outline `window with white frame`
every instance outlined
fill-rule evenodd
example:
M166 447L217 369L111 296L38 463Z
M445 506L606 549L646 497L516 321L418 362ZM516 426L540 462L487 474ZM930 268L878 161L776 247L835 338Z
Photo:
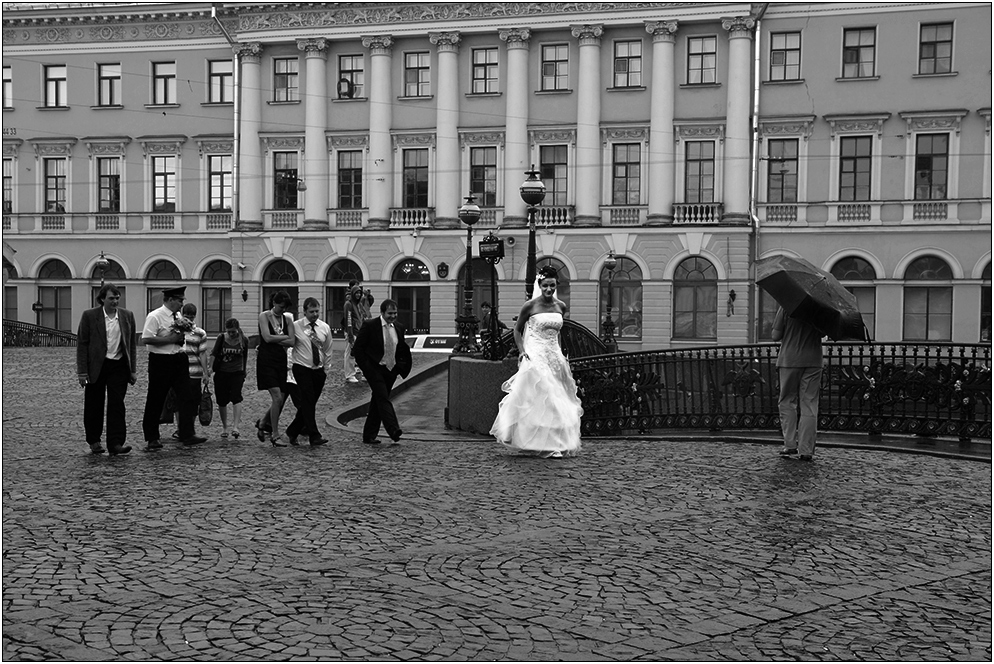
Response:
M363 208L362 188L363 178L362 158L363 152L359 150L340 150L337 157L338 193L337 208L354 210Z
M915 168L914 196L915 200L942 200L947 198L947 190L949 159L949 135L944 132L934 134L917 134L915 145Z
M3 158L3 214L12 214L13 194L13 180L14 160L11 158Z
M121 106L123 102L122 91L122 72L120 63L97 64L98 87L97 106L105 107L116 106Z
M918 74L940 74L952 72L953 28L953 23L937 23L935 24L923 24L920 28L919 59Z
M715 141L686 141L685 146L685 176L684 199L686 203L713 203L715 190Z
M770 34L770 42L769 81L791 81L800 80L801 32L782 32Z
M424 208L428 207L429 181L429 150L420 148L403 150L402 180L403 184L403 202L405 208Z
M470 193L475 196L476 203L482 207L495 207L497 203L497 148L490 146L485 147L471 147L470 152Z
M689 37L687 43L688 50L687 69L687 84L714 84L716 80L717 38L713 36L703 36L701 37Z
M872 173L872 150L873 136L843 136L840 140L839 183L839 201L847 202L871 200Z
M202 273L201 280L202 301L201 312L201 325L207 332L221 332L224 328L224 323L231 315L231 298L232 292L231 283L232 273L230 261L222 260L215 260L207 264Z
M787 139L770 139L767 143L768 154L767 165L767 202L774 203L794 203L798 201L798 139L793 138Z
M877 276L874 267L866 260L855 255L839 259L831 269L831 274L856 298L857 306L871 339L875 336L875 298L876 290L873 283Z
M618 88L640 87L642 83L642 40L626 40L614 42L614 72L613 87Z
M282 102L299 101L299 64L297 58L274 58L273 62L274 82L274 102Z
M50 259L41 266L38 275L38 301L42 305L37 315L38 325L59 330L68 331L72 329L72 316L71 285L60 285L59 282L68 283L72 276L68 267L63 261L56 259Z
M569 44L541 45L541 90L546 91L568 90L569 68Z
M546 196L543 202L544 206L564 206L569 204L568 191L568 145L547 145L539 147L539 176L546 187Z
M106 213L120 213L121 193L121 157L98 157L97 161L98 181L98 211Z
M600 320L605 320L608 312L607 305L609 298L612 306L610 313L615 324L615 337L627 340L641 339L642 333L642 316L643 274L639 265L630 258L619 256L614 271L602 267L599 280L600 304Z
M676 268L673 279L673 337L679 339L699 339L708 340L717 338L717 301L718 273L711 262L701 257L690 257L683 260Z
M612 159L611 194L612 205L638 205L640 201L641 181L641 143L617 143L612 145Z
M175 62L154 62L152 65L152 105L172 105L177 103L177 67Z
M992 338L991 334L992 318L992 265L989 261L982 272L981 299L979 308L980 316L980 336L979 341L982 343L990 343Z
M6 109L13 108L13 94L12 71L11 67L7 66L3 66L3 108Z
M364 62L363 55L348 54L339 56L339 81L338 94L339 98L362 98L364 86Z
M49 108L62 107L67 107L67 69L66 65L47 65L43 67L44 82L44 106Z
M494 47L472 49L472 94L494 93L498 91L498 49Z
M229 154L208 155L209 201L209 211L231 211L233 195L233 156Z
M412 52L404 54L404 94L408 97L419 97L430 96L430 52Z
M298 180L299 156L297 152L275 152L273 156L274 180L274 209L298 209Z
M843 37L842 68L842 79L872 77L876 75L875 65L876 53L876 28L856 28L844 30Z
M152 188L153 212L174 212L176 208L177 166L177 157L174 155L152 156Z
M60 157L53 157L43 159L45 208L46 212L57 213L62 213L66 212L67 192L67 179L68 159Z
M924 256L911 263L905 272L903 331L903 340L908 341L951 341L952 322L953 290L951 282L953 277L952 271L944 260L935 256Z
M234 99L233 74L233 62L229 60L214 60L208 62L208 103L233 103Z

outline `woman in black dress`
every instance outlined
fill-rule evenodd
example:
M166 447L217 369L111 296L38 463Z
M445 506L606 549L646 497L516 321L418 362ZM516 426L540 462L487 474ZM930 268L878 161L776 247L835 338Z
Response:
M279 420L287 391L287 379L288 369L287 348L293 346L295 339L292 315L285 310L293 305L290 297L285 291L279 291L273 296L271 309L262 312L259 316L259 326L260 338L257 357L257 389L268 391L271 397L271 405L267 415L256 423L259 439L264 442L268 435L273 446L278 447L286 446L279 430ZM271 427L271 434L265 431L267 422Z

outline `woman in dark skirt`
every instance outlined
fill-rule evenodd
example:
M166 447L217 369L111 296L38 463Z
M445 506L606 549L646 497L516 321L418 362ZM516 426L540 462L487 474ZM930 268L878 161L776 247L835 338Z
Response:
M225 440L229 435L236 439L240 437L239 426L241 417L242 389L247 370L248 340L241 330L239 320L230 317L225 323L225 332L217 337L212 353L215 396L223 428L221 436ZM229 418L228 404L231 404L231 417Z
M287 379L288 369L287 348L293 346L295 338L292 315L285 311L292 306L292 300L286 292L280 291L273 296L271 309L262 312L259 316L260 343L258 347L256 372L258 389L268 391L271 397L271 405L267 415L256 423L259 439L264 442L268 436L273 446L278 447L286 446L279 430L279 420L287 391ZM265 432L266 424L271 425L271 433Z

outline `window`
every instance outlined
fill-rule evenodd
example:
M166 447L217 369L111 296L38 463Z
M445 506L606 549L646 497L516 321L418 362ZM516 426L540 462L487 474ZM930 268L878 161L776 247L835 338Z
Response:
M179 271L175 264L168 260L158 260L149 267L146 273L146 281L165 281L175 285L181 281L181 276ZM149 284L146 293L146 303L147 311L151 311L163 305L162 285Z
M771 33L770 38L770 68L769 81L800 80L801 32L787 32L785 33Z
M714 203L715 171L715 145L713 141L687 141L686 146L685 195L685 203Z
M224 323L231 315L231 265L225 260L215 260L206 266L202 274L202 293L201 324L204 329L210 332L219 332L223 330Z
M541 69L542 86L541 91L568 90L568 79L569 47L566 43L556 45L543 45L541 52L542 56Z
M98 93L97 106L122 106L122 88L121 63L115 63L113 64L98 64Z
M688 61L687 84L712 84L716 82L716 48L717 41L716 37L692 37L688 39Z
M152 158L153 180L153 211L160 212L174 212L176 208L176 188L177 184L176 169L177 158L173 156L156 156Z
M103 268L95 265L89 278L93 282L100 282L91 286L91 301L93 307L100 306L96 299L101 287L99 284L108 283L114 283L122 295L118 306L123 308L127 308L126 293L127 288L119 283L126 278L123 268L117 261L108 258L108 265Z
M717 339L717 271L708 260L698 257L692 257L684 260L678 265L674 274L673 283L674 292L673 296L674 318L673 337L684 339Z
M607 312L608 292L610 288L611 314L612 320L615 324L615 337L623 339L640 339L642 335L642 270L632 259L618 256L616 265L612 275L606 268L602 268L600 275L600 320L605 321Z
M992 307L992 266L989 262L984 269L981 276L982 280L980 309L980 342L987 343L991 343Z
M296 268L289 262L283 259L278 259L269 264L266 268L263 275L263 301L268 309L272 306L272 298L278 291L284 291L291 297L292 305L286 311L293 313L295 319L298 312L298 285L299 278Z
M947 199L947 180L949 156L949 134L941 134L920 134L916 136L915 175L915 200Z
M357 150L353 151L338 151L338 209L359 209L363 208L362 193L362 182L363 178L362 163L362 151Z
M952 303L952 285L917 286L905 285L904 290L904 308L903 335L905 341L951 341ZM914 261L905 272L905 280L909 282L922 281L952 281L952 272L944 260L933 256L925 256Z
M844 31L843 58L842 78L858 78L875 76L875 28L866 28L862 29L848 29Z
M430 332L430 287L426 285L420 286L402 284L392 286L392 297L398 304L399 320L404 323L411 334L426 334ZM430 273L427 267L420 261L416 259L405 259L394 268L392 278L393 282L428 282L430 278Z
M58 330L71 331L72 322L71 317L71 286L39 284L38 293L38 300L43 305L37 316L38 325ZM39 271L38 278L40 282L49 280L60 281L69 281L72 277L71 272L65 263L57 259L51 259L42 265Z
M950 22L940 24L925 24L921 26L919 54L919 74L938 74L951 72L953 26Z
M46 212L64 213L66 209L67 194L66 190L67 184L67 160L63 158L44 158L45 187L45 208Z
M294 152L275 152L274 157L274 209L298 209L298 154Z
M482 303L491 300L491 278L493 274L493 266L483 258L473 257L472 262L472 282L473 292L472 299L473 313L480 321L483 317ZM455 282L455 303L456 311L463 311L464 304L466 267L465 261L458 272Z
M426 52L416 52L414 53L405 53L404 94L409 97L430 96L430 54Z
M3 109L13 108L12 72L11 66L3 66Z
M497 203L497 147L475 147L470 149L470 193L476 197L476 203L482 207L495 207Z
M779 305L775 299L763 290L759 288L759 317L758 334L757 339L760 341L772 341L772 328Z
M152 63L152 78L153 88L152 105L177 104L177 70L175 62Z
M640 201L640 144L635 143L631 144L613 144L612 149L612 205L638 205Z
M872 137L866 136L842 137L840 145L839 200L845 202L870 200L872 143Z
M339 98L363 98L364 79L363 60L363 55L341 55L339 58ZM343 83L343 81L348 81L348 83Z
M208 155L209 183L209 211L231 211L232 207L233 171L233 159L231 155Z
M497 92L498 62L498 48L482 48L472 50L472 90L474 94Z
M3 215L12 214L13 192L13 159L9 158L3 158Z
M798 139L772 139L768 141L767 182L767 202L776 203L797 203L798 181Z
M363 276L361 271L354 261L347 259L338 259L329 267L325 277L326 286L325 309L325 320L330 326L334 335L339 338L344 337L344 308L348 292L348 284L350 280L363 281Z
M17 286L4 286L4 303L3 318L9 320L18 320Z
M408 208L423 208L428 206L428 149L404 149L403 154L403 198L404 206Z
M45 107L67 107L67 67L64 65L49 65L43 67L45 88L44 103Z
M614 42L614 77L613 86L617 88L638 87L642 85L642 42L639 40Z
M856 299L859 312L872 340L875 335L875 286L870 285L876 278L876 272L872 265L864 259L857 257L848 257L840 260L832 267L831 272Z
M233 103L234 98L233 77L233 62L229 60L208 61L208 103Z
M274 70L274 101L280 102L299 101L298 76L298 58L277 58L273 60Z
M568 146L564 145L540 146L540 177L546 186L546 196L544 200L544 206L563 206L568 204Z
M99 157L97 161L98 177L98 211L103 212L116 213L120 212L121 190L120 171L121 159L117 157Z

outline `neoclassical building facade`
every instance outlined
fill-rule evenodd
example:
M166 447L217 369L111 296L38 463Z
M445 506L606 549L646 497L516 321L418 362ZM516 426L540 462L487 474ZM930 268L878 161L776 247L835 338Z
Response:
M773 4L586 3L292 4L168 4L24 8L4 12L4 317L72 330L103 278L124 287L126 306L140 313L154 306L163 285L184 284L211 332L233 315L247 327L277 289L320 300L327 321L338 326L348 280L360 279L378 299L395 298L409 327L420 333L452 334L461 309L467 244L492 233L505 241L505 258L495 266L473 259L474 308L491 299L491 274L497 275L499 316L509 323L524 299L530 215L518 189L533 167L547 189L534 217L538 261L555 265L573 319L598 332L610 310L620 350L745 343L766 339L773 306L751 283L754 261L778 253L801 256L834 273L855 291L874 339L885 341L989 341L991 265L990 4L980 3ZM469 236L458 211L470 194L482 210Z

